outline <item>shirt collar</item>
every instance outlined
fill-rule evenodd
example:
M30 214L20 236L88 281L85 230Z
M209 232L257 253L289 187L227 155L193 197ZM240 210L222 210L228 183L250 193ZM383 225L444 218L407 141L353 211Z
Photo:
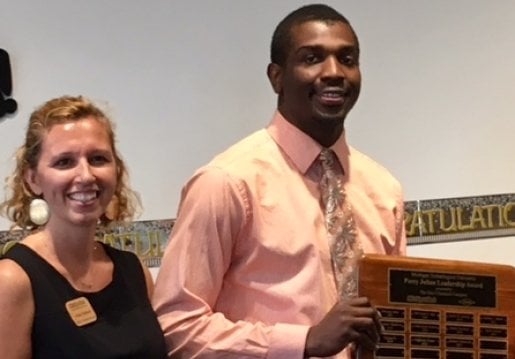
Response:
M292 161L302 174L306 174L309 168L318 157L322 148L320 144L286 120L279 111L276 111L270 123L267 128L267 131L277 144ZM343 132L336 142L330 147L336 154L343 168L347 167L349 151L345 136L345 132Z

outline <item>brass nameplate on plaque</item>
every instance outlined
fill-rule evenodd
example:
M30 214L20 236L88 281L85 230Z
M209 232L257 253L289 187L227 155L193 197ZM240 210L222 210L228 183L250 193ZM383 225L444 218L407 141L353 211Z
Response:
M361 352L361 359L415 359L419 358L452 359L502 359L515 358L515 268L510 266L471 262L379 255L366 255L359 261L359 295L368 297L381 313L381 322L384 329L377 352Z
M413 270L401 270L393 268L389 270L390 302L395 303L432 304L477 307L483 307L496 308L496 281L494 276L452 274L429 272Z

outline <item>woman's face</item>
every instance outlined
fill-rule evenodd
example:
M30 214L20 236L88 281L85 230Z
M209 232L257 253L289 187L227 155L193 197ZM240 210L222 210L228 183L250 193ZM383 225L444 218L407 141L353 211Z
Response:
M66 223L78 225L96 225L112 198L116 187L116 166L114 154L110 144L110 140L103 124L93 117L87 117L76 121L54 125L43 138L39 160L36 168L27 172L25 178L31 189L37 196L41 195L48 203L51 215L49 222Z

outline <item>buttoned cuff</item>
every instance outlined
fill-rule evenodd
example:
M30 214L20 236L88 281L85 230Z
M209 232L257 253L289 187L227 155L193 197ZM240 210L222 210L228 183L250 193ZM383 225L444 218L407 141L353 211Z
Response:
M273 328L270 346L267 359L281 359L285 358L298 359L303 359L304 357L305 345L309 326L293 324L277 323Z

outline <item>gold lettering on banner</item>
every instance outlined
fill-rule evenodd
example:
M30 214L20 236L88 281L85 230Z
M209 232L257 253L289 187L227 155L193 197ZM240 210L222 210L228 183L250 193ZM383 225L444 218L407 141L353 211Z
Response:
M481 207L479 206L474 206L473 209L470 221L471 227L474 229L481 228L479 229L486 228L487 228L485 220L483 217L483 212Z
M428 218L428 231L429 233L433 233L435 232L435 228L434 226L435 220L434 215L438 212L434 210L427 210L429 211L425 211Z
M470 207L463 207L459 206L444 208L433 208L421 210L416 210L411 213L407 212L405 217L407 236L432 235L447 233L452 233L509 228L515 228L515 223L514 202L509 202L504 205L499 204L477 205Z
M97 240L115 248L135 253L141 259L143 263L149 267L159 267L174 221L173 219L163 219L165 220L141 221L121 224L103 228L98 228L96 234ZM0 256L5 254L13 245L30 233L30 230L15 230L13 231L0 231Z
M105 233L102 241L110 246L124 250L133 252L145 262L149 267L158 266L160 263L160 258L162 257L164 250L163 246L166 238L163 238L163 232L156 230L147 230L149 231L137 232L111 233Z
M466 231L470 229L471 229L470 225L464 225L463 222L463 209L462 207L458 207L453 209L457 211L458 226L458 230L462 231Z
M499 214L502 212L499 210L500 206L498 205L488 205L483 207L486 210L487 214L488 227L491 228L494 226L494 219L493 217L494 213L494 209L497 209L497 213ZM501 217L499 216L498 215L499 223Z
M510 220L510 214L512 210L515 203L509 203L504 207L503 214L504 215L503 217L508 226L513 227L515 227L515 220L513 221Z
M103 242L112 246L125 250L132 251L141 257L151 256L152 257L162 255L162 250L160 241L159 241L161 233L154 231L149 231L147 234L147 241L142 240L140 232L129 232L118 234L108 233L104 235Z
M457 230L456 221L456 215L455 211L450 211L451 216L450 223L448 226L445 225L446 221L445 215L446 213L443 209L439 209L438 211L440 215L439 217L440 221L440 229L444 232L454 232ZM435 232L431 232L431 234L437 233Z

